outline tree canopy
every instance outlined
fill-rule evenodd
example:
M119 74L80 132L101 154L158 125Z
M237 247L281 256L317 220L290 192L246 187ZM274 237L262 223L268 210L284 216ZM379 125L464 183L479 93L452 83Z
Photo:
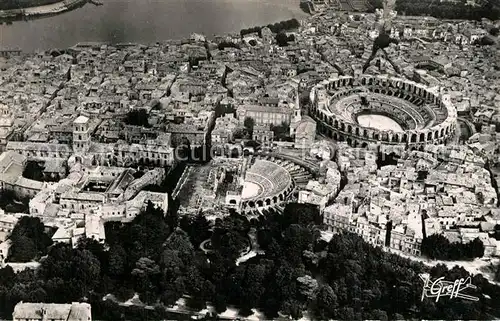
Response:
M149 118L148 114L146 110L142 108L138 109L134 109L128 112L124 121L126 124L131 125L137 126L150 127L150 125L148 119Z
M426 15L444 19L456 19L479 20L482 18L487 18L491 20L497 20L500 16L500 6L497 0L489 0L481 1L478 6L469 5L465 0L458 1L458 2L423 0L416 1L408 0L397 0L395 10L406 15Z
M282 21L274 24L270 24L265 27L267 27L274 33L278 34L279 32L295 29L299 27L300 25L299 21L297 19L293 18L288 20ZM251 34L257 32L259 37L262 37L261 31L263 27L251 27L253 28L243 29L240 32L241 37L246 36L244 35Z
M451 281L469 274L460 267L449 270L440 264L432 269L396 255L387 253L364 242L360 236L349 233L335 234L328 243L322 239L319 231L322 221L319 209L310 205L291 203L280 213L265 209L263 217L249 221L247 217L235 213L211 223L202 215L171 220L151 204L129 224L111 222L106 224L107 248L93 240L82 240L75 249L63 243L52 246L37 271L24 271L16 274L9 266L0 270L0 318L9 318L16 303L20 301L69 302L86 300L92 304L94 318L119 320L170 319L177 318L164 309L185 294L192 296L187 305L196 310L205 307L207 301L211 302L219 314L230 305L238 306L241 315L249 315L252 308L259 308L268 320L277 317L279 312L299 319L307 309L314 319L378 319L491 319L500 314L500 288L478 275L472 277L477 289L469 294L481 297L479 302L456 300L421 300L422 282L418 274L428 272L433 279L442 276ZM136 307L125 308L102 298L110 293L119 300L125 301L137 292L141 301L155 307L149 310ZM235 262L249 249L258 250L258 255L246 261ZM207 254L198 247L204 240L213 243ZM256 235L256 242L251 240L251 234Z
M271 125L271 131L273 131L275 141L276 140L283 140L289 138L290 128L288 124L284 123L283 123L279 125Z
M250 137L252 137L253 129L255 125L255 120L253 118L249 117L245 117L244 122L245 129L246 129L249 134Z
M484 246L482 241L478 238L464 244L458 242L452 243L444 236L440 234L434 234L423 239L421 249L422 254L427 256L432 259L449 260L471 260L477 257L482 257L484 254Z
M10 262L28 262L41 257L47 253L47 249L52 243L52 241L48 234L46 234L44 224L36 217L24 216L19 219L10 236L12 243L7 260Z
M295 40L295 36L293 35L291 35L287 36L286 33L282 32L280 32L276 35L275 39L277 43L280 47L283 47L288 46L288 42L291 42Z

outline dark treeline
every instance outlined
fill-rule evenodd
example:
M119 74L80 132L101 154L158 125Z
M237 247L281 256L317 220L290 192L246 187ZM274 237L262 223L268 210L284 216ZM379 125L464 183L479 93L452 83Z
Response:
M452 243L443 235L434 234L423 239L421 249L422 254L432 259L445 260L472 260L476 258L484 256L484 246L482 241L477 238L467 243L462 243L456 242Z
M293 18L288 20L279 22L274 24L270 24L266 26L267 27L274 33L279 33L281 32L297 28L301 25L297 19ZM241 37L245 36L245 35L257 32L260 38L262 36L261 33L261 29L265 27L260 27L254 27L246 29L242 29L240 32Z
M481 2L479 6L473 6L467 5L466 0L461 0L457 2L422 0L415 1L411 0L397 0L395 10L399 13L406 15L425 16L432 16L437 18L450 19L456 19L479 20L482 18L487 18L492 20L496 20L500 18L500 5L497 0L486 0ZM382 8L382 0L367 0L372 8Z
M21 300L28 302L58 302L87 301L92 303L93 319L120 320L173 319L173 315L165 312L164 307L172 304L184 294L192 295L187 305L195 310L204 308L206 300L211 302L219 314L230 305L236 305L243 316L251 313L251 309L257 307L270 319L277 317L279 311L298 319L306 309L317 319L359 320L364 319L491 319L500 314L500 288L489 283L480 275L474 276L473 283L478 289L467 294L479 296L479 302L442 298L437 302L432 299L421 300L422 283L418 273L429 272L433 279L443 275L448 281L467 276L468 272L458 268L451 270L439 265L430 270L420 263L416 263L367 244L357 235L348 233L334 235L330 242L323 241L320 236L321 217L316 207L302 204L287 204L283 214L266 211L266 216L250 220L235 213L210 225L203 215L179 218L172 210L166 214L150 205L129 224L106 223L107 249L93 240L82 240L75 249L65 244L53 245L37 270L15 274L9 266L0 270L0 318L9 318L15 304ZM117 307L111 300L103 301L103 297L110 293L123 302L137 293L143 303L153 306L151 310ZM258 245L266 252L236 266L235 262L250 246L248 235L251 231L256 234ZM210 251L206 254L198 247L205 240L211 240Z

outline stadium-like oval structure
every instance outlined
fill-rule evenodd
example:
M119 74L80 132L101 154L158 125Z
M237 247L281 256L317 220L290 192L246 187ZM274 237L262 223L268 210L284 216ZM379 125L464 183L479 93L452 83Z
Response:
M355 147L366 146L371 143L395 145L403 145L413 149L419 148L426 144L441 144L453 138L456 132L457 112L450 100L448 95L441 95L438 91L408 80L384 76L363 75L358 77L343 76L333 79L324 80L314 87L311 93L312 106L309 113L318 123L318 129L320 133L338 141L345 141ZM365 115L378 115L390 118L399 128L387 129L382 126L362 124L359 120Z
M243 208L253 209L273 206L282 202L290 195L294 188L294 183L290 174L285 168L274 162L266 160L257 159L250 168L246 171L245 180L245 184L247 184L243 190L242 201ZM255 189L252 191L244 190L246 189Z

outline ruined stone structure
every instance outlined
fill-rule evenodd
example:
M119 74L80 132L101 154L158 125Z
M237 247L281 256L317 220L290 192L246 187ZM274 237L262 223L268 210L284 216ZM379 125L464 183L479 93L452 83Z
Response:
M245 209L247 208L252 209L272 206L282 203L291 193L295 186L290 173L283 167L276 163L265 160L256 160L254 164L246 171L245 182L253 184L259 189L255 194L247 198L243 197L242 208Z
M250 193L245 193L245 188L241 198L241 209L243 213L249 213L258 210L273 208L285 204L296 190L298 188L304 187L318 170L318 165L307 161L284 155L274 154L268 154L256 155L246 171L244 180L245 184L249 184L253 186L254 191Z
M354 147L361 146L367 146L371 143L406 146L411 149L420 149L426 144L442 144L452 139L456 132L457 120L457 113L448 96L439 93L423 85L407 80L382 76L363 75L356 78L348 76L325 80L315 86L311 92L311 99L313 103L309 113L318 123L318 131L322 134L338 141L345 141ZM357 121L357 117L364 114L377 114L386 116L397 122L404 131L381 130L374 128L361 126Z

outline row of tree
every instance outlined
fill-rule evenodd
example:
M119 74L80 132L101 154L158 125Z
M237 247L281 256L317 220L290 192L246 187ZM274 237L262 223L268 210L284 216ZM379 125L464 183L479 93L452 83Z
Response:
M276 34L281 32L298 28L300 25L299 21L297 19L293 18L288 20L282 21L274 24L270 24L265 27L269 28L271 32L276 33ZM260 26L262 27L254 27L246 29L242 29L240 32L240 36L242 37L246 35L254 33L258 33L258 37L262 37L261 31L264 27Z
M28 262L39 259L47 253L47 249L53 243L49 235L45 233L45 229L44 225L39 218L27 216L23 216L17 223L10 236L11 245L7 259L8 262Z
M485 248L483 243L478 237L467 243L455 242L451 242L444 236L440 234L434 234L423 239L421 249L422 254L432 259L445 260L472 260L475 258L483 257Z
M404 13L406 15L429 15L437 18L450 19L456 19L479 20L482 18L487 18L492 20L496 20L500 18L500 6L496 0L486 0L481 2L479 6L470 5L464 0L457 2L453 2L441 1L435 2L431 0L421 0L417 1L403 0L396 0L396 11Z
M252 139L253 135L253 132L255 124L255 120L251 117L245 117L243 125L244 125L245 135L248 139Z
M412 16L431 16L444 19L456 19L479 20L482 18L487 18L491 20L496 20L500 18L500 4L495 0L490 0L478 1L478 5L469 5L466 0L454 1L443 1L421 0L416 1L410 0L396 0L396 5L395 10L399 13ZM367 0L372 10L376 8L382 8L383 6L381 0Z
M235 118L236 116L236 109L232 106L227 106L219 104L217 104L214 109L214 113L215 113L214 117L217 118L222 117L226 114L233 114Z

